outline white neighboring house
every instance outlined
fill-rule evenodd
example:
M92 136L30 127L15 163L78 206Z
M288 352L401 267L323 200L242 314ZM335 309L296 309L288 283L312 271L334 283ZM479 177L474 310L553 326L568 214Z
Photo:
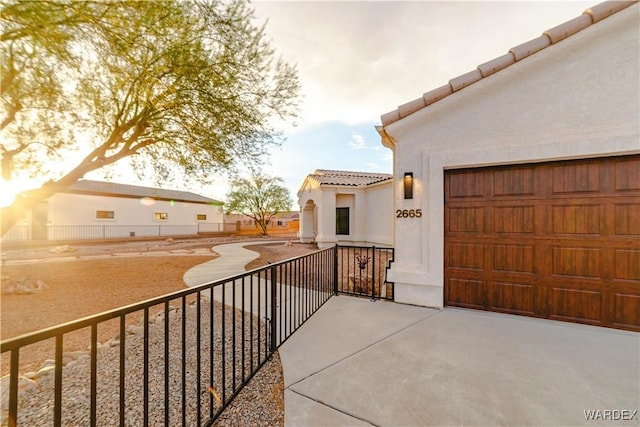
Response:
M458 306L640 331L640 19L638 2L605 2L525 43L381 117L382 125L378 128L383 144L394 151L394 209L398 212L422 210L423 216L394 217L395 260L388 276L395 284L395 301L434 307Z
M4 236L2 240L44 240L113 238L122 237L195 235L200 232L217 232L223 230L223 203L219 201L189 192L87 180L80 180L67 189L50 197L21 220Z
M391 204L392 198L392 175L387 174L347 171L318 170L307 176L297 194L301 213L300 230L300 238L302 242L316 242L321 249L339 244L344 245L365 245L388 246L392 245L393 208Z

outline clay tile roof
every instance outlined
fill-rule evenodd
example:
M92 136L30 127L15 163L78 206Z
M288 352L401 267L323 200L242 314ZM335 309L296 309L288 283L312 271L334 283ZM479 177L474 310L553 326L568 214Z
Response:
M552 44L554 44L570 36L591 25L593 22L591 15L584 13L582 15L544 32L544 35L548 36Z
M624 9L633 4L638 3L638 0L630 1L606 1L586 10L578 17L545 31L541 36L512 48L504 55L479 65L476 69L450 80L448 84L426 93L420 98L401 105L396 109L381 116L382 125L387 126L460 90L478 81L512 65L521 60L542 50L551 45L563 40L595 23Z
M423 94L423 98L427 106L453 93L453 91L450 85L446 83L446 85L440 87Z
M515 61L519 61L524 58L533 54L551 45L551 42L548 36L543 34L537 38L533 39L529 41L512 48L508 51L514 56Z
M171 190L106 182L89 180L79 180L64 191L68 193L98 195L114 197L137 198L151 198L161 200L169 200L196 203L218 205L223 205L222 202L193 193L184 191Z
M516 62L514 55L510 52L502 56L494 59L478 66L478 70L482 73L482 77L486 77L511 65Z
M322 185L336 185L341 186L364 187L380 182L393 179L391 174L350 171L322 170L316 170L314 173L309 175L310 178L315 180Z

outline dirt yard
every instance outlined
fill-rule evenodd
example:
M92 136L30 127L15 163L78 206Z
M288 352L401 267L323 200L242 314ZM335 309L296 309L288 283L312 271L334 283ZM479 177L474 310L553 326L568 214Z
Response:
M32 263L17 265L7 265L2 268L0 285L4 288L9 280L28 276L43 281L49 288L38 293L22 295L2 294L0 298L0 336L3 340L105 311L184 289L183 274L192 267L215 258L217 254L212 251L210 256L177 255L145 257L117 257L98 259L80 257L72 261L61 261L51 257ZM290 246L266 243L259 245L250 245L251 249L262 255L248 265L247 269L260 267L268 263L290 258L317 250L314 245L294 244ZM51 351L54 343L50 340L29 347L22 352L20 358L21 371L37 369ZM64 351L85 350L90 337L88 328L65 335ZM119 326L115 320L101 325L99 329L99 342L104 342L117 334ZM2 375L7 374L7 357L3 357L0 368ZM127 317L127 323L138 323L140 319Z
M266 243L268 244L252 245L246 248L260 253L260 257L250 262L245 268L249 270L261 267L268 264L307 254L318 250L316 244L307 244L295 243L290 246L285 245L281 243Z

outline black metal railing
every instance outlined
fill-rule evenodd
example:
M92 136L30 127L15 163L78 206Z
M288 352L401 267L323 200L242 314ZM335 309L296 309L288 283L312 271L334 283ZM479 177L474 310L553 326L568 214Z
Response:
M336 292L338 248L330 248L225 279L191 288L68 323L0 342L3 371L9 370L8 401L3 404L1 425L18 425L210 425L280 345ZM27 375L19 357L32 346L40 346L39 351L48 351L52 360ZM78 351L78 339L88 351Z
M387 272L394 257L394 248L383 247L345 246L336 246L336 293L371 297L371 299L394 299L394 287L392 282L387 281Z

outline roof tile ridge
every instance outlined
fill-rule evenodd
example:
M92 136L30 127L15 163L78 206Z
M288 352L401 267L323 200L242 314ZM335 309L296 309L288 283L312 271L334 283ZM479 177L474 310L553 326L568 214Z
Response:
M398 107L399 118L403 118L425 107L426 105L424 98L421 97L403 104Z
M547 34L543 34L536 38L523 43L514 47L508 51L513 55L516 62L521 60L551 45L552 43L550 38Z
M482 79L483 78L482 74L478 68L473 70L454 78L449 81L449 83L453 91L456 92L461 89L470 85Z
M423 94L423 98L425 102L426 106L436 102L448 96L453 93L453 89L449 83L446 84Z
M607 1L598 4L585 10L582 14L588 14L592 17L593 23L599 22L599 21L624 9L638 2L638 0L630 0L618 1L614 0L612 1Z
M319 169L315 171L317 172L325 172L337 174L343 176L348 173L348 176L354 176L375 175L382 175L385 173L379 172L370 172L362 171L340 170L333 170L323 169Z
M515 63L516 61L515 55L510 51L508 53L479 65L477 68L481 73L484 78L501 70Z
M591 14L583 13L583 14L575 18L565 22L542 33L548 37L553 45L554 44L584 29L593 24L593 18Z
M309 174L305 180L305 181L308 180L314 181L316 184L320 185L322 184L318 177L318 175L310 174L310 176ZM303 184L301 187L301 188L304 187L304 181Z
M391 111L382 115L381 116L381 122L383 126L383 127L391 124L400 120L401 119L400 114L398 109L395 109Z

